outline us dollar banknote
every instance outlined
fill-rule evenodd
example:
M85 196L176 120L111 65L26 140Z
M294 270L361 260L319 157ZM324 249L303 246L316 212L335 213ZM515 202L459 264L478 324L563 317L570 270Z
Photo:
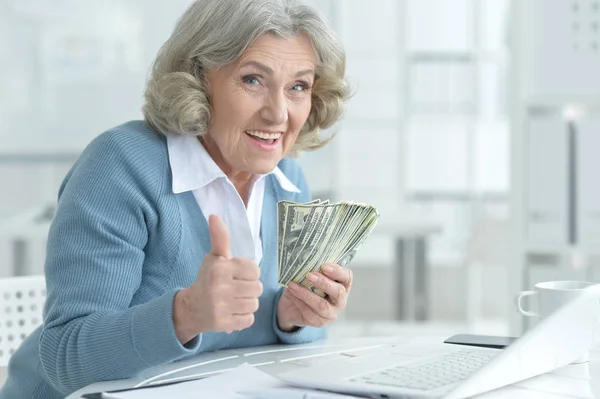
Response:
M324 264L335 263L346 267L352 260L362 245L375 228L380 215L375 207L365 204L344 201L332 204L327 201L316 200L306 203L298 203L287 201L282 201L277 204L278 230L278 283L286 288L292 280L310 289L321 296L326 294L319 290L305 279L309 272L318 272Z

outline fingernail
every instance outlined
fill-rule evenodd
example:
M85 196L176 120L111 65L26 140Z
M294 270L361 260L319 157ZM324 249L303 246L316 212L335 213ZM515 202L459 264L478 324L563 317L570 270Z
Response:
M288 284L288 288L292 290L293 291L297 291L299 287L297 283L293 282L291 282Z
M325 265L324 267L323 265L323 270L326 272L330 273L333 272L334 269L333 266L329 265Z
M307 277L307 280L314 283L318 281L319 280L319 276L317 274L313 273L309 273Z

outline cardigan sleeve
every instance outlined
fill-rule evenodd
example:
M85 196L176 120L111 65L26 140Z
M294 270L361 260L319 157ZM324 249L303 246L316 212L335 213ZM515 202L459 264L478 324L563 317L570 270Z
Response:
M48 295L44 311L44 324L40 340L40 356L43 369L56 389L66 394L97 381L131 377L146 368L174 360L194 352L201 343L201 335L183 347L177 339L172 320L174 289L151 301L137 306L129 307L133 296L140 285L145 256L144 248L148 240L148 224L157 223L152 196L164 184L159 177L158 169L166 166L156 153L156 138L146 138L141 134L122 134L113 131L101 135L89 145L68 175L60 190L57 212L49 233L47 248L46 273Z

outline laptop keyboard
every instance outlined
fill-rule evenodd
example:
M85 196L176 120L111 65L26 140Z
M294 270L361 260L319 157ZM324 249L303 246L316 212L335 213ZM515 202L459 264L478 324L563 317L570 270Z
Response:
M408 365L402 365L389 368L350 379L351 381L362 383L392 386L420 390L432 390L467 378L491 359L495 354L491 353L472 351L459 351L447 355Z

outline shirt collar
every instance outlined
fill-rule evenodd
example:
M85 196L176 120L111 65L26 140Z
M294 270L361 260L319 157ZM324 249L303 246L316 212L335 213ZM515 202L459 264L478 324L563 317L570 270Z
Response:
M170 134L167 138L168 153L172 176L172 189L175 194L202 188L218 178L228 178L210 156L204 147L195 136L189 136ZM258 179L261 179L270 174L275 176L282 189L290 192L299 193L301 192L285 175L277 166L275 169L269 173L263 175L259 175Z

